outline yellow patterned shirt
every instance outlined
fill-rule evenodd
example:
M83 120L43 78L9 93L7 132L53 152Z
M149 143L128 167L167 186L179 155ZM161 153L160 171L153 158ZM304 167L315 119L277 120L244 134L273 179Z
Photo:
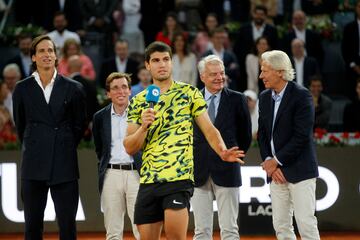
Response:
M206 103L202 95L198 89L188 84L173 81L171 86L167 92L161 94L158 102L154 107L156 114L156 119L150 126L143 146L142 165L140 172L140 183L147 183L170 182L182 180L193 180L193 119L206 111ZM146 90L145 90L131 99L128 114L128 123L142 124L141 115L142 111L149 108L149 104L145 101L146 97Z

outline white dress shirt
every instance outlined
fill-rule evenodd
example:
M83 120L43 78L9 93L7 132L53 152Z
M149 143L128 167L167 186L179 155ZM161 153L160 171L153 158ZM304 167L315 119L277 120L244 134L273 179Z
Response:
M47 35L52 39L55 44L58 51L62 49L66 40L71 39L75 39L76 42L80 44L81 43L79 35L75 32L70 31L66 29L61 33L56 30L54 30L48 33Z
M252 27L253 37L254 43L259 37L263 36L263 33L265 28L265 24L264 24L259 28L256 27L254 23L254 22L251 23Z
M299 85L304 86L304 57L303 57L299 59L295 58L294 59L296 75L296 81ZM307 87L306 85L305 87Z
M119 57L117 57L115 58L117 70L119 72L125 73L127 62L127 58L123 61L121 61Z
M46 102L49 103L51 95L55 81L56 75L57 75L57 71L55 69L54 74L49 84L44 88L40 79L40 77L37 71L36 71L32 74L34 77L36 81L42 90L43 91Z
M127 154L127 153L123 144L124 139L126 135L126 131L128 123L127 122L127 110L121 115L116 113L114 110L114 106L112 104L111 109L111 154L109 163L112 164L125 164L132 163L133 161L133 157Z

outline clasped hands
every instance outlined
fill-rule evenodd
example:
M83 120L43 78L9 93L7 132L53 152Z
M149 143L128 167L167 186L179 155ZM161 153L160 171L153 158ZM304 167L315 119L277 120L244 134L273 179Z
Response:
M266 172L268 177L271 177L273 181L277 184L283 184L287 182L287 181L282 172L280 168L278 168L278 162L273 158L271 159L265 160L261 165L264 171L265 170Z

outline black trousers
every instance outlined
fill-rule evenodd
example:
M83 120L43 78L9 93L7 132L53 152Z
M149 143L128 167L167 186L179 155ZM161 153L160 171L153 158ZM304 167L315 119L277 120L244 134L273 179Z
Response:
M44 211L46 206L48 191L50 191L54 204L59 231L59 240L76 240L76 219L75 221L78 205L79 193L78 182L77 180L69 182L52 185L49 185L46 181L22 180L22 197L24 205L25 225L25 240L43 240L43 227Z

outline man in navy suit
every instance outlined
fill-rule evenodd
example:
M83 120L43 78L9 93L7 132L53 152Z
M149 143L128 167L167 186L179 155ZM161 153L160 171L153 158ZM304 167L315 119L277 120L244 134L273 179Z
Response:
M237 221L239 209L239 189L241 182L240 164L224 162L212 149L198 126L194 124L194 168L195 188L191 203L193 208L195 223L195 232L194 239L212 239L213 219L213 201L215 196L217 202L219 221L222 239L239 239L239 233ZM225 81L225 68L221 59L215 55L209 55L201 60L198 65L201 80L205 83L205 87L202 91L208 106L208 114L214 125L219 131L227 147L237 146L242 150L247 151L251 142L251 121L246 98L243 94L224 87Z
M13 103L14 119L20 141L22 145L21 186L25 218L25 240L42 240L44 211L46 204L49 189L54 203L61 240L71 240L76 239L76 223L75 219L77 211L79 196L78 184L79 172L77 154L77 147L83 135L86 124L85 94L81 84L57 74L56 67L57 61L55 45L48 36L42 35L33 40L30 52L35 72L29 77L17 83L13 95Z
M360 0L358 0L356 4L355 10L356 18L355 20L347 24L344 29L342 43L342 54L345 62L345 66L347 71L347 79L343 83L346 96L355 99L356 93L354 90L356 87L356 81L360 76L360 16Z
M282 51L273 50L262 54L261 72L260 77L264 83L266 90L262 92L259 98L259 127L258 138L261 156L263 161L262 166L270 179L270 187L273 215L273 225L276 232L277 239L287 239L296 240L292 220L294 214L302 240L303 239L320 239L315 214L315 197L316 179L318 175L318 167L313 139L314 107L311 94L307 89L293 82L294 72L289 57Z
M109 75L106 80L106 92L112 103L100 110L94 115L93 126L93 132L97 155L99 162L98 172L99 176L99 191L101 195L101 204L104 211L104 220L106 231L106 239L123 239L123 234L124 216L127 211L132 223L133 223L135 202L139 186L139 173L135 170L140 169L140 165L136 166L134 158L126 153L123 143L126 133L127 125L127 109L131 92L131 80L129 74L114 72ZM136 239L140 238L136 225L132 224L133 233Z

